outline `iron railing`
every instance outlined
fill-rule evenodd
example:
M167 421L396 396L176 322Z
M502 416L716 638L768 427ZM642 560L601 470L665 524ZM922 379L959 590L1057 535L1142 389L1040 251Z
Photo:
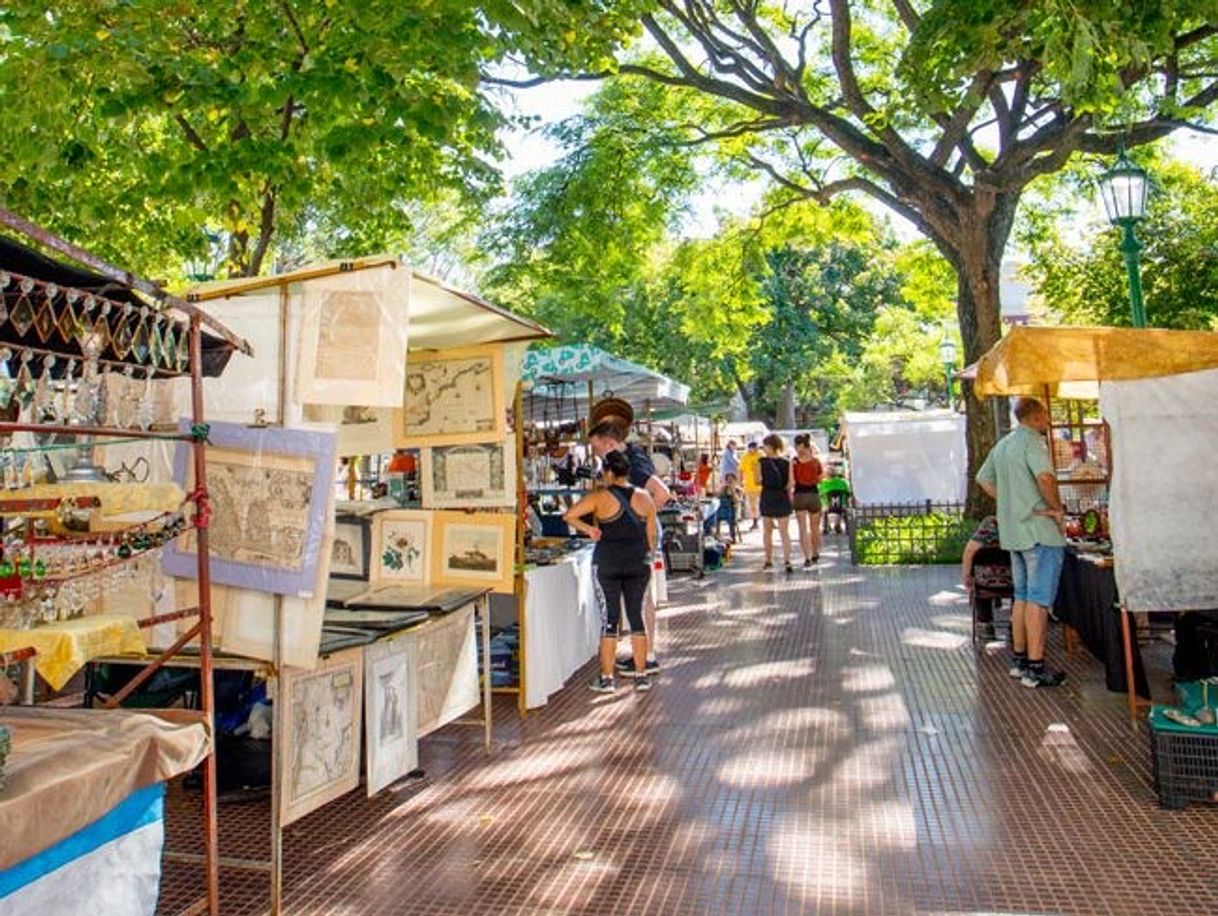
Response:
M852 563L866 565L921 565L959 563L964 547L978 523L966 517L963 503L927 501L862 505L852 507L846 515Z

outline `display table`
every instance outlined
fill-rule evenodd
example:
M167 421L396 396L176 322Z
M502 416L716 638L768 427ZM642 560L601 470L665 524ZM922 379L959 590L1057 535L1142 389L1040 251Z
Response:
M208 753L211 738L200 714L181 710L146 712L9 707L0 712L0 721L12 730L12 744L0 803L0 912L48 915L87 912L139 916L155 912L159 881L162 840L161 803L163 781L194 768Z
M526 604L524 641L526 708L543 707L574 673L597 654L601 625L595 600L592 567L593 545L581 548L553 565L534 567L526 571Z
M104 656L132 653L143 654L146 650L144 638L134 618L126 615L92 615L28 629L0 629L0 654L30 647L36 650L35 669L55 691L61 690L76 672L91 660Z
M1118 594L1113 567L1073 548L1067 548L1054 610L1057 617L1076 631L1092 654L1104 664L1107 689L1121 693L1127 690L1127 683ZM1137 694L1143 697L1150 697L1140 654L1135 645L1133 649L1134 682Z

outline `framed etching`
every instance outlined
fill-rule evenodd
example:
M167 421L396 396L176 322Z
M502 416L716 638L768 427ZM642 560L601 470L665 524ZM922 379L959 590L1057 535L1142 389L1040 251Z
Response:
M391 639L373 643L365 648L364 673L366 784L369 797L402 777L418 766L418 685L413 673L411 643L408 639Z
M336 520L330 567L330 578L368 580L370 571L370 518L362 516L340 515Z
M402 409L397 415L396 445L401 447L456 444L501 439L505 436L506 412L503 385L502 348L498 346L482 346L427 353L410 353L407 359Z
M431 508L514 507L517 501L517 484L514 440L505 442L439 446L423 449L421 455L421 495L423 507Z
M431 572L432 513L418 510L389 510L372 516L372 545L371 583L379 584L426 583Z
M437 512L435 516L434 552L432 582L438 585L462 585L487 588L500 593L513 593L516 517L512 513L481 513Z
M285 771L281 786L281 823L287 825L356 787L359 781L360 741L364 702L362 686L363 670L363 648L356 648L338 652L319 662L314 670L284 669L280 684L283 705L283 739Z
M320 553L331 504L335 464L335 436L333 432L251 427L228 423L215 423L210 426L206 455L211 514L208 528L212 580L216 583L289 595L306 595L314 592ZM169 575L196 578L196 533L189 527L183 536L166 546L163 566ZM175 480L189 492L194 488L191 446L180 442L175 455ZM189 421L182 421L182 432L189 431Z
M301 314L295 397L302 403L391 408L401 406L408 338L411 271L395 264L386 265L303 280L300 285Z

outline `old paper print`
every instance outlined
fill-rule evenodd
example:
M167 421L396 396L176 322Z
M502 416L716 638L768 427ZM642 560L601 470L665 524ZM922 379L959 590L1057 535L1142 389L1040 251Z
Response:
M391 510L376 514L373 519L374 532L372 565L370 577L373 584L422 583L428 581L430 569L431 513L412 510Z
M410 642L404 638L373 643L365 649L365 709L366 723L367 795L372 795L418 766L417 731L418 727L417 682L412 676Z
M505 422L501 352L496 346L448 351L440 354L410 354L407 364L399 445L447 444L498 438L504 434Z
M482 586L500 592L511 592L513 585L513 560L515 548L515 516L508 514L469 514L446 512L437 514L438 532L435 537L437 554L434 563L433 581L437 584Z
M357 786L363 704L362 678L363 649L353 649L334 654L312 671L286 670L281 683L285 730L285 771L282 789L282 824L288 824Z
M418 735L422 737L452 721L478 705L480 701L473 605L443 617L408 635L413 644L413 654L418 680Z
M514 442L438 446L422 450L422 504L428 508L461 508L513 506L517 502Z
M374 293L362 290L335 290L323 292L318 323L318 337L314 365L314 377L325 380L346 379L361 381L370 381L376 378L377 364L369 355L377 352L380 345L381 315L378 297Z

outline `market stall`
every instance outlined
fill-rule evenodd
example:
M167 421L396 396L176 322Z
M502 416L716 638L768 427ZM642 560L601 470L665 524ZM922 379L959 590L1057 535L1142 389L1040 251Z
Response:
M1131 627L1131 613L1200 611L1218 607L1218 553L1210 538L1197 536L1212 527L1215 485L1213 463L1200 459L1218 433L1218 371L1218 335L1206 332L1102 328L1016 328L978 362L975 387L978 396L1026 394L1046 399L1051 405L1090 398L1089 408L1053 408L1052 451L1065 501L1074 514L1068 528L1075 558L1108 570L1112 580L1093 586L1057 609L1069 620L1097 605L1094 593L1111 594L1102 623L1079 628L1102 634L1087 641L1091 649L1112 668L1114 620L1119 620L1131 717L1137 708L1136 693L1144 684Z
M132 690L198 638L199 710L170 717L108 710L2 709L0 727L9 784L0 800L0 833L7 838L0 859L0 895L9 909L50 914L89 910L150 915L156 908L161 862L160 797L162 782L202 763L204 896L194 911L218 913L219 864L216 815L216 777L211 724L214 712L208 492L202 378L221 373L235 350L250 352L248 344L200 310L1 209L0 224L67 260L52 259L31 246L0 238L0 410L6 496L0 502L6 530L0 564L0 647L5 667L23 659L56 691L95 657L107 651L145 651L146 634L171 621L184 621L185 633L133 677ZM139 482L112 470L102 453L156 440L176 444L191 461L195 483L190 489ZM187 606L172 614L146 613L155 605L160 553L188 536L194 540L193 572L198 583ZM184 429L154 430L154 385L181 378L189 395ZM24 700L33 701L33 677L26 677Z
M948 410L928 411L845 413L842 425L850 466L850 483L855 501L862 505L886 505L923 502L958 503L963 501L967 486L967 454L964 416Z

